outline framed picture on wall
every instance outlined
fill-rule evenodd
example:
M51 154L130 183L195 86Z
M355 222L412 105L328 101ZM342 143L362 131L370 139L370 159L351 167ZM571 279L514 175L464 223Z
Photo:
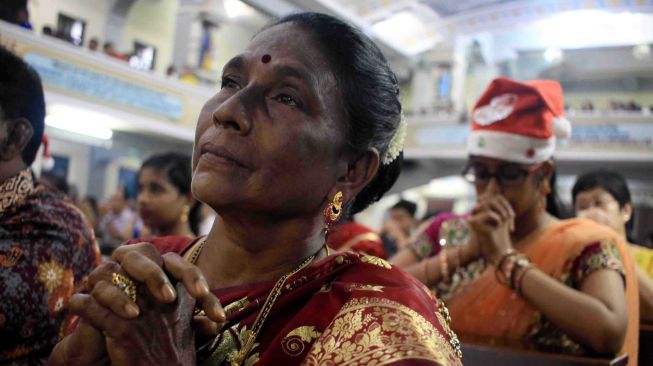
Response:
M56 36L61 39L71 43L77 46L81 46L83 43L86 30L86 23L84 20L70 16L65 14L60 13L58 14L57 29Z
M136 68L142 70L150 70L154 69L155 65L157 48L155 47L139 41L134 41L134 49L132 54L129 58L129 63L131 67Z

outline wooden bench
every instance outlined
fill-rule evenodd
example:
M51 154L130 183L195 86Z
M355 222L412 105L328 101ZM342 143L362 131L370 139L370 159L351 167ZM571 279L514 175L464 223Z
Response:
M639 346L639 356L638 361L640 365L653 365L653 323L640 323Z
M490 346L486 345L467 343L462 343L463 363L466 366L626 366L628 361L627 355L623 355L610 359L589 357L573 356L560 354L546 353L516 348ZM640 366L645 364L640 362Z

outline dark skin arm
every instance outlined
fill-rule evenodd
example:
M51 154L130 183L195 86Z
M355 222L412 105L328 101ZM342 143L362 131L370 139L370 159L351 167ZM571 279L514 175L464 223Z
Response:
M416 264L411 265L403 269L414 276L426 285L429 286L446 279L442 277L442 262L440 256L427 258ZM460 265L464 266L470 262L479 258L478 250L475 244L470 243L457 248L443 249L447 251L447 263L450 274L455 270L459 257L460 261Z
M433 222L433 220L428 220L430 221L424 223L418 228L417 232L418 234L412 236L409 240L409 244L399 249L399 250L391 259L390 257L390 262L394 265L404 269L416 263L420 262L419 258L411 247L413 243L422 240L429 240L422 234Z

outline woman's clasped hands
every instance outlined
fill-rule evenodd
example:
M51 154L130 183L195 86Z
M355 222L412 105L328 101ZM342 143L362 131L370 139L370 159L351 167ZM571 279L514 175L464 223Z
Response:
M490 264L496 266L503 256L513 251L513 246L511 237L511 233L514 231L515 213L512 207L506 198L499 194L482 196L472 211L472 215L469 219L468 222L479 245L481 254Z
M227 318L217 297L210 292L207 282L198 267L188 262L176 253L160 254L150 242L119 247L109 261L98 267L90 276L85 290L72 296L68 304L71 314L78 316L81 320L74 331L55 347L47 365L195 365L195 342L201 342L216 334Z

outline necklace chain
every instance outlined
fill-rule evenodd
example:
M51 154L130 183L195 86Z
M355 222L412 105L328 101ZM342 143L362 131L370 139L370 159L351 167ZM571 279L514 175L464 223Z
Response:
M321 248L315 253L308 257L289 272L279 278L268 296L251 329L245 343L242 347L235 360L230 363L233 365L239 365L243 363L254 345L257 336L273 306L280 295L286 280L306 267L311 263L322 248ZM206 243L206 238L196 247L190 259L190 263L195 265ZM325 244L327 256L330 254L328 246Z

